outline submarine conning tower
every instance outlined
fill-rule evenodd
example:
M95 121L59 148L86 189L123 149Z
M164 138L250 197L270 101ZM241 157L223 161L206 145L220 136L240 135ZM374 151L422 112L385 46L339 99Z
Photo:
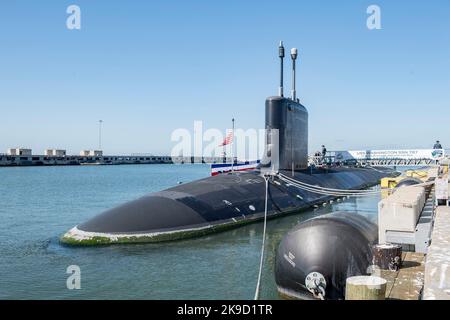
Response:
M265 127L268 133L274 129L278 129L278 149L279 153L278 166L278 170L286 170L295 171L304 169L308 167L308 111L300 102L296 95L296 69L297 49L293 48L291 51L292 67L292 89L290 98L284 97L283 90L283 65L284 51L283 42L280 42L279 48L280 68L280 79L279 96L273 96L266 99L265 106Z

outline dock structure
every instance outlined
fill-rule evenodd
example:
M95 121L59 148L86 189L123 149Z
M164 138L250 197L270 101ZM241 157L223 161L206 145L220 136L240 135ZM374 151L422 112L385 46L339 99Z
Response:
M403 247L416 252L426 253L431 238L432 220L433 217L435 189L432 184L427 187L417 187L413 186L400 188L392 195L379 202L379 239L380 243L390 243L401 244Z
M379 166L379 167L383 166L392 167L419 167L437 165L439 164L439 160L426 158L410 159L393 158L391 159L364 159L356 161L361 165L364 166Z
M215 163L231 163L231 158L217 157L182 157L160 156L143 156L129 155L131 156L115 155L110 156L101 154L100 151L90 153L86 152L80 155L33 155L29 154L25 155L20 155L0 154L0 167L25 166L59 166L82 165L115 165L138 164L181 164L204 163L210 164Z
M423 299L428 300L450 300L450 207L446 206L439 206L436 211L436 216L434 222L434 226L432 234L432 241L428 250L425 267L425 284L424 288Z
M381 201L379 205L379 236L381 243L388 243L401 245L404 251L402 256L403 264L401 268L395 271L385 270L376 270L375 273L387 280L386 299L413 300L450 300L450 219L448 162L432 168L426 174L421 176L422 183L399 188L391 195Z
M396 167L414 167L435 166L439 165L442 160L447 158L450 150L438 149L414 149L410 150L360 150L338 151L328 151L324 157L322 155L315 159L311 159L312 163L324 162L329 163L334 163L338 162L345 163L353 163L361 166Z
M386 298L388 300L419 300L421 297L422 290L424 283L425 257L424 253L410 252L404 252L402 255L403 267L396 271L384 270L380 270L380 277L387 279Z

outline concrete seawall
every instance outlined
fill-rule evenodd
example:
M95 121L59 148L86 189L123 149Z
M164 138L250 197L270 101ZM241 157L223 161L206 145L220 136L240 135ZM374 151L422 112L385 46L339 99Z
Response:
M394 186L393 194L389 195L379 203L379 236L380 244L390 244L401 245L403 252L403 264L397 272L382 270L382 277L387 280L389 289L386 296L387 299L414 300L420 299L427 300L450 300L450 217L448 163L436 167L432 167L427 171L418 171L414 173L421 179L410 180L405 176L399 177ZM405 184L398 186L404 180ZM390 188L389 183L384 184Z
M432 241L427 254L425 266L425 282L423 296L424 300L450 300L450 207L446 206L441 206L437 208L432 235Z
M137 164L180 164L203 163L231 163L231 158L215 157L182 157L160 156L139 156L133 155L129 156L125 155L119 156L115 155L107 156L63 156L59 157L55 156L31 155L27 156L20 156L0 155L0 167L25 166L58 166L81 165L114 165Z

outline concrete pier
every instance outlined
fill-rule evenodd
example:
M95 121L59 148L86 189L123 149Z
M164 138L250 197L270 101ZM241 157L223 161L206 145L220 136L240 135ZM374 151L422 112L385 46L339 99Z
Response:
M424 300L450 300L450 207L446 206L439 206L436 211L436 216L435 218L431 244L428 250L425 267L425 281L423 297Z
M420 298L424 282L425 254L414 252L405 252L402 256L403 266L398 271L380 270L380 276L387 280L386 297L387 300L419 300Z
M380 235L379 240L383 243L391 243L401 245L404 251L402 268L397 272L382 270L380 276L388 281L386 299L416 300L420 299L429 300L450 300L450 220L448 163L437 167L431 168L425 176L421 177L422 184L403 187L395 190L393 194L381 201L379 205L379 229ZM419 190L427 189L426 202L423 201L423 195Z
M80 165L114 165L137 164L181 164L202 163L206 163L210 164L215 163L231 163L231 157L224 158L222 157L182 157L160 156L114 155L109 156L107 155L82 155L78 156L74 155L60 156L36 155L4 155L0 154L0 167L25 166L57 166Z

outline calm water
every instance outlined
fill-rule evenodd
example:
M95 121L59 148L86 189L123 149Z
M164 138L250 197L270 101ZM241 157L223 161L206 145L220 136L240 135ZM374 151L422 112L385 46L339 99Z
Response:
M61 246L57 238L70 228L104 210L128 200L132 200L149 192L161 190L176 185L179 180L185 182L209 176L209 165L131 165L125 166L32 167L24 168L0 168L0 299L239 299L253 299L258 270L260 249L262 238L262 223L253 224L229 231L201 238L161 244L126 245L90 248L77 248ZM268 222L267 250L263 276L261 298L276 299L277 295L273 274L275 250L283 235L300 221L335 210L352 210L376 220L376 206L378 197L346 201L346 202L274 220ZM66 270L69 265L78 265L81 269L81 290L67 290L66 285Z

